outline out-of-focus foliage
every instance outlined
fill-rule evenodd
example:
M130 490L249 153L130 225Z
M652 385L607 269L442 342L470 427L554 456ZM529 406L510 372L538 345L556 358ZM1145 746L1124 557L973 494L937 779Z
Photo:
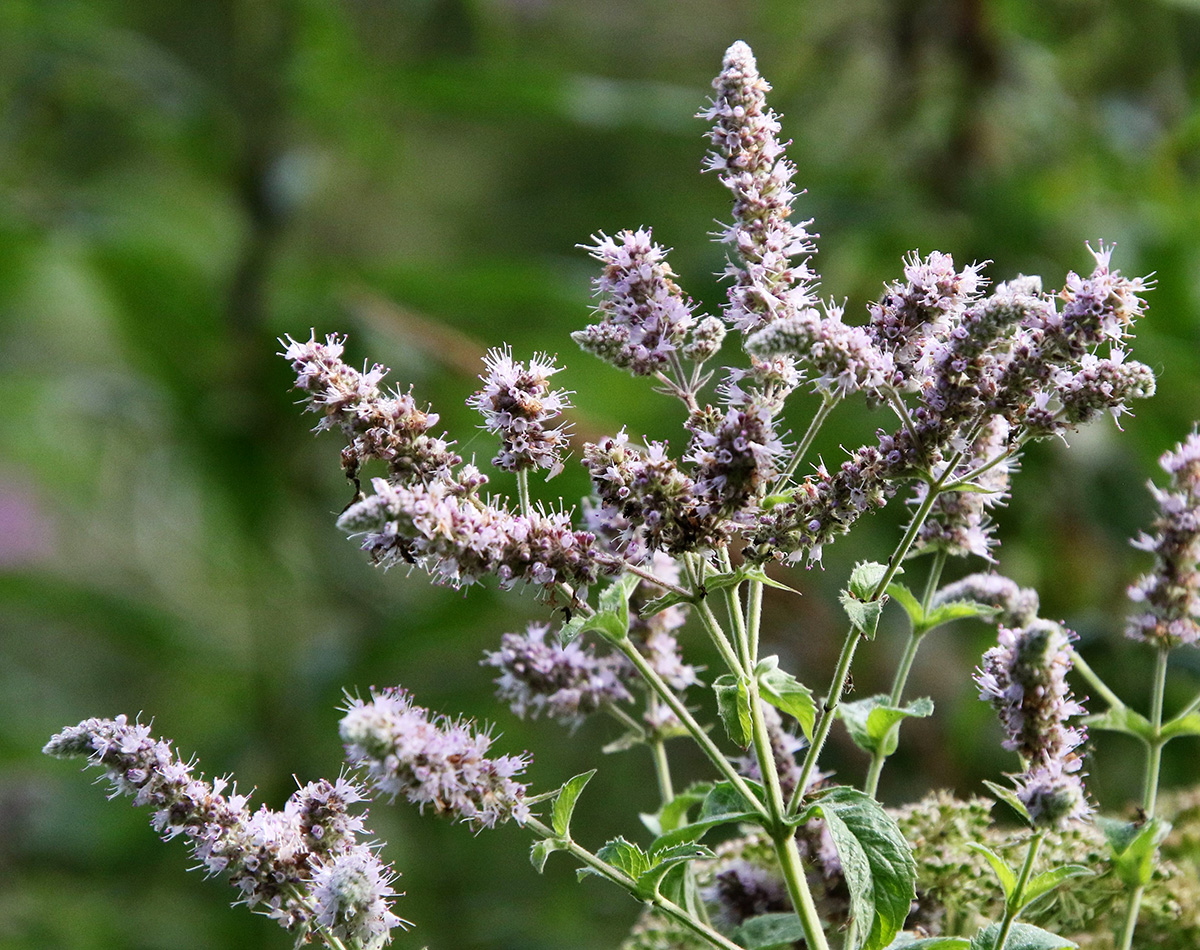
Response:
M545 789L584 769L609 731L590 723L569 743L552 723L521 724L492 702L481 651L546 610L527 598L474 590L467 599L414 578L374 573L332 525L349 496L331 440L313 441L292 400L275 337L348 329L353 354L387 362L435 406L468 455L493 453L463 404L485 345L559 350L585 437L618 427L678 439L676 408L573 348L567 335L587 319L589 261L575 246L596 230L653 225L689 293L715 310L723 252L703 237L727 211L717 182L697 174L704 148L697 112L729 41L749 40L775 93L821 240L823 289L859 315L913 247L992 261L993 278L1042 272L1051 286L1089 262L1082 240L1115 240L1125 273L1158 273L1136 355L1160 371L1159 395L1119 432L1103 423L1079 435L1071 452L1039 447L1016 482L1000 564L1081 632L1096 666L1141 678L1147 659L1120 640L1124 585L1145 565L1124 541L1148 519L1152 459L1184 435L1200 412L1200 11L1184 0L906 0L896 3L465 0L10 0L0 5L0 704L0 948L286 947L276 927L227 908L224 887L184 873L184 849L156 843L143 815L109 803L81 777L36 753L51 733L86 716L143 712L213 773L230 771L276 806L298 781L338 772L337 710L342 690L404 682L427 706L495 720L504 752L535 746L534 780ZM435 948L613 947L638 908L596 884L576 885L565 862L536 877L517 828L481 836L379 804L372 819L410 894L396 909L420 929L404 939ZM945 633L920 661L913 689L934 694L940 714L906 733L923 767L889 773L883 796L902 802L936 782L970 793L1007 766L968 683L980 632ZM793 576L807 594L803 617L768 608L765 629L817 689L826 681L839 640L833 595L856 556L877 556L903 515L898 502L828 556L826 572ZM654 806L641 758L606 756L587 797L621 801L619 815L580 808L582 837L638 833L634 813ZM1100 740L1091 786L1111 808L1133 792L1120 764L1137 751ZM821 448L828 461L869 436L877 421L865 415L828 427ZM887 673L889 642L886 635L855 676L863 696ZM587 486L573 466L547 488L577 498ZM837 766L849 780L864 764L850 747Z

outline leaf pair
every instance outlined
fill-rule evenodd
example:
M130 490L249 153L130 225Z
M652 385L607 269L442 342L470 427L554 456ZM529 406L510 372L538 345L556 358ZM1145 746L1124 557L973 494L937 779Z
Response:
M811 691L790 674L778 668L778 656L769 656L760 660L754 671L760 697L783 712L797 719L806 737L811 741L817 708ZM751 744L753 733L750 684L746 678L725 673L712 683L721 719L730 740L743 749Z

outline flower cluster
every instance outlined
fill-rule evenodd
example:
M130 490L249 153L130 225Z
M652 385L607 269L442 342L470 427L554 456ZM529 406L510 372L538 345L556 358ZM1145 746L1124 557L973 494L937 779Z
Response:
M491 827L510 818L521 824L531 815L525 800L526 787L513 779L526 769L531 759L528 753L490 758L486 757L493 738L474 729L471 723L432 715L428 710L415 705L407 692L395 687L372 693L369 701L351 699L339 727L348 761L366 769L369 779L378 790L394 797L401 794L422 808L429 804L437 814L451 814L478 827Z
M1155 535L1143 534L1134 542L1135 546L1154 555L1154 568L1129 588L1129 597L1133 602L1145 605L1145 610L1129 618L1127 626L1128 637L1165 648L1194 643L1200 638L1200 465L1200 434L1193 432L1185 441L1161 457L1160 464L1170 477L1167 488L1150 487L1159 508L1159 514L1154 523Z
M514 514L496 504L484 503L460 482L435 482L428 485L395 485L384 479L373 479L374 494L350 506L338 519L338 526L349 534L362 536L361 547L370 554L374 562L388 568L398 563L421 563L438 582L457 587L472 584L487 575L495 575L505 589L520 582L547 587L563 582L582 587L595 581L598 568L591 533L573 530L568 513L533 509L526 515Z
M608 705L632 700L632 696L622 682L622 674L627 672L626 665L618 655L597 656L592 648L578 639L563 645L554 640L546 642L550 627L544 624L530 624L524 634L508 633L503 635L499 650L485 653L483 664L497 668L502 674L495 680L497 697L509 706L517 716L536 718L544 711L550 719L571 727L578 726L586 716Z
M394 873L380 862L374 850L356 840L364 828L363 819L347 810L364 799L360 788L347 780L310 782L293 793L282 811L250 810L247 796L238 794L222 778L211 782L193 774L194 764L181 760L167 741L153 739L149 727L120 716L115 719L89 719L54 736L42 751L60 758L82 757L106 771L114 795L131 795L135 805L152 807L152 825L166 840L181 834L189 839L195 856L210 874L226 876L239 892L241 903L274 919L303 940L315 929L369 950L375 950L390 941L391 929L407 924L390 911Z
M550 389L549 378L562 370L543 354L535 355L527 365L513 360L511 350L506 347L489 350L485 362L487 373L480 377L486 386L468 399L468 405L483 414L487 431L500 434L501 440L500 451L492 463L502 470L510 472L531 469L547 469L556 475L562 467L559 457L567 441L566 426L551 428L546 423L559 417L570 404L567 391Z
M723 185L734 194L733 222L722 231L720 239L734 248L739 262L730 261L726 274L733 278L727 319L744 334L815 305L816 275L808 268L807 259L816 249L806 224L790 223L795 192L791 182L796 168L783 154L778 117L765 104L770 85L761 77L749 45L738 41L727 49L720 73L712 84L717 94L700 116L715 123L709 137L714 147L706 159L706 170L716 171ZM795 264L794 257L806 258Z
M1033 588L1022 588L1009 578L993 573L973 573L941 588L933 599L932 607L959 601L972 601L997 609L996 622L1002 626L1012 628L1023 627L1033 622L1039 611L1039 596Z
M917 536L914 553L937 549L944 550L949 556L964 557L973 554L992 561L990 551L995 542L988 510L1005 502L1013 464L1006 454L1010 426L1002 416L993 416L984 426L961 463L961 469L969 471L986 467L972 482L968 491L941 491L934 500L928 516ZM929 484L920 482L910 503L916 508L928 496Z
M593 281L599 302L595 310L601 321L571 335L581 348L613 365L639 376L654 373L678 358L678 353L702 363L717 352L725 335L724 324L712 317L703 318L698 325L692 314L692 306L673 279L677 276L666 261L667 250L653 242L649 229L623 230L613 237L601 233L593 237L595 244L586 248L604 266L600 276Z
M313 334L308 341L299 342L287 336L282 356L291 362L296 376L296 388L302 392L308 409L322 416L315 431L338 428L350 439L341 456L346 475L356 482L362 465L371 458L386 462L390 477L397 480L423 482L446 478L461 460L444 438L432 436L429 430L438 423L439 415L418 408L411 394L398 391L386 394L377 387L388 370L378 364L361 373L342 361L345 338L330 334L322 344Z
M1025 772L1017 778L1017 793L1036 825L1060 825L1070 819L1085 818L1090 812L1080 775L1082 760L1075 751L1086 737L1083 728L1067 725L1068 719L1082 715L1086 710L1074 699L1065 677L1074 663L1073 633L1053 621L1035 620L1020 628L1000 627L999 645L986 652L976 677L981 699L990 701L997 710L1006 733L1004 748L1019 752Z

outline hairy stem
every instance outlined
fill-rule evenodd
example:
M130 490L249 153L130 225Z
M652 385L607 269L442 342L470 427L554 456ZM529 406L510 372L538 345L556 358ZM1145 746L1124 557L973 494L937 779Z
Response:
M526 517L530 517L532 510L529 485L529 474L528 469L520 468L516 473L517 492L521 514Z
M764 805L709 737L704 727L700 725L670 687L649 664L631 641L625 639L614 644L630 661L653 690L672 711L688 731L704 753L725 779L729 781L763 819L769 819L770 815Z
M1153 737L1147 748L1146 768L1143 785L1142 808L1147 820L1154 818L1161 770L1163 710L1169 647L1162 646L1157 651L1151 701L1150 720L1153 730ZM1120 950L1131 950L1133 938L1136 929L1145 887L1139 884L1130 894L1121 934Z
M798 444L788 464L778 477L778 484L782 485L795 473L823 424L842 397L827 394L811 420L808 428Z
M534 818L528 818L524 825L542 838L555 840L563 849L604 878L625 890L637 899L646 903L661 913L671 918L714 946L726 950L743 950L739 946L670 900L658 894L648 898L639 892L637 882L624 872L601 859L569 838L561 838L550 828Z
M1004 950L1008 937L1021 909L1023 896L1031 875L1038 851L1045 836L1045 831L1038 831L1031 838L1025 861L1020 872L1014 892L1010 900L1006 902L1005 914L993 950Z

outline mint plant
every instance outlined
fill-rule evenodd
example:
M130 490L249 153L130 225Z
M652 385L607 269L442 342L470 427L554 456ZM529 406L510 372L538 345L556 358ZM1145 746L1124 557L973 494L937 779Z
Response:
M385 367L352 368L341 336L283 341L305 406L345 441L340 461L356 495L337 520L378 566L419 568L447 587L530 588L548 607L545 621L505 635L481 662L497 671L497 698L519 716L544 716L572 729L589 715L610 714L624 731L605 751L647 747L662 801L637 842L620 837L591 848L571 832L594 769L537 793L520 782L529 753L491 755L492 736L471 723L429 713L399 686L349 699L340 728L352 776L301 787L281 812L249 810L244 797L201 779L143 724L90 719L52 739L45 751L104 767L115 789L152 808L152 824L165 838L183 834L208 872L228 876L246 905L275 918L299 941L339 948L378 948L398 926L392 876L349 809L372 793L485 829L511 820L533 834L532 863L539 873L555 853L632 895L648 909L629 946L707 946L746 950L802 944L814 950L1034 950L1076 946L1083 933L1053 932L1030 921L1077 882L1096 878L1125 896L1125 911L1095 922L1129 950L1169 826L1156 812L1162 746L1176 736L1200 734L1200 696L1167 720L1163 691L1170 653L1200 634L1200 435L1162 457L1171 484L1154 492L1162 514L1137 545L1155 556L1153 569L1129 590L1139 608L1127 630L1158 655L1150 715L1135 713L1086 665L1064 623L1039 616L1038 596L991 570L942 582L950 560L994 559L993 509L1005 502L1022 448L1108 414L1118 418L1154 390L1154 373L1125 352L1151 283L1112 268L1112 247L1098 245L1089 275L1070 274L1056 295L1027 275L991 287L980 263L960 268L947 253L912 254L862 324L847 322L844 307L818 297L814 234L793 219L794 175L751 50L742 42L728 48L705 119L713 124L705 167L733 194L732 219L716 236L728 249L728 300L718 316L699 313L648 228L596 235L586 250L599 263L594 322L572 335L584 351L647 381L688 410L682 450L620 432L580 448L594 491L578 508L534 498L530 473L556 475L568 461L570 392L556 387L562 367L542 353L522 362L505 346L488 352L480 390L467 400L500 443L492 465L517 477L517 501L487 494L488 475L461 455L410 391L381 389ZM1006 836L989 826L986 805L944 798L893 813L876 800L879 779L908 719L933 715L931 700L907 695L907 679L926 635L970 618L995 624L998 638L974 675L980 697L995 706L1019 769L990 792L1013 809L1023 828ZM764 587L788 590L788 568L821 563L827 547L900 492L911 510L905 531L883 558L855 565L841 595L847 634L828 684L805 684L761 648ZM1087 728L1128 732L1147 747L1142 813L1134 822L1100 818L1084 786L1082 750ZM906 614L910 634L889 693L844 702L856 652L870 647L889 601ZM809 455L817 433L847 399L863 399L895 418L832 470ZM870 758L861 787L832 779L819 766L830 731L840 723ZM995 879L973 913L952 913L954 870L988 866ZM668 745L690 740L708 760L710 775L679 788ZM798 437L781 427L784 405L803 386L820 395L820 405ZM686 627L697 626L714 646L722 668L706 672L687 659ZM1089 716L1067 681L1074 670L1108 709ZM1080 827L1097 820L1109 853L1096 855ZM700 695L711 687L720 728L706 721ZM743 352L714 364L733 336Z

